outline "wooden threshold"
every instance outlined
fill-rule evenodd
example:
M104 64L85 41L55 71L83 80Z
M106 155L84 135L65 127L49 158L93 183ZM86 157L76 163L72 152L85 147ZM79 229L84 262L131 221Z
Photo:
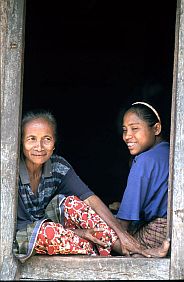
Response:
M103 257L98 257L79 255L52 256L39 255L31 257L26 263L20 263L18 272L19 274L18 280L169 280L169 274L170 258L149 258L151 259L143 258L126 258L121 256Z

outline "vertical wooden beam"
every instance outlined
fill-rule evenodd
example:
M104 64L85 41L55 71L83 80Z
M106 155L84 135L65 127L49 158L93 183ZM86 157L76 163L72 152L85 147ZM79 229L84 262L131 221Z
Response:
M0 254L1 280L12 280L15 278L17 269L17 263L14 258L12 253L13 237L15 231L17 192L17 177L18 173L17 168L17 164L19 157L19 125L21 116L22 102L22 88L23 66L24 34L24 0L1 0L0 6L1 12L1 76L1 187L0 210L0 220L1 224L0 233Z
M172 189L171 206L171 213L172 225L171 235L172 241L171 250L170 273L170 280L177 280L184 279L184 0L178 0L177 5L175 37L175 54L174 61L173 84L173 97L172 106L171 129L171 150L172 154L170 159L171 163L171 176L170 181Z

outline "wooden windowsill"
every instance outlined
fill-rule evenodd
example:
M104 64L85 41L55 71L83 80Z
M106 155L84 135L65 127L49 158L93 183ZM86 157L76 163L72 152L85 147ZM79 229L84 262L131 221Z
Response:
M85 255L78 256L72 255L58 256L38 255L32 257L25 263L19 265L19 275L18 279L22 280L26 279L27 280L131 280L169 280L169 272L170 258L149 258L151 259L143 258L126 258L121 256L103 257L83 256Z

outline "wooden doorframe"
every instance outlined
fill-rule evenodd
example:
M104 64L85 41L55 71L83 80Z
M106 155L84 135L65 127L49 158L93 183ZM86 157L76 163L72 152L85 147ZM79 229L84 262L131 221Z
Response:
M184 0L178 0L177 4L175 38L175 47L173 77L173 84L171 122L171 137L169 187L168 219L170 228L168 234L171 238L171 257L162 259L146 259L115 257L110 258L78 256L56 256L52 257L46 256L35 256L31 258L25 263L21 264L13 257L12 248L16 222L17 191L20 136L20 123L22 112L23 78L25 27L25 10L26 0L2 0L0 4L1 14L1 129L1 183L0 214L1 218L0 235L0 262L1 280L16 280L23 279L38 280L36 279L49 280L112 280L146 279L161 280L169 279L171 280L184 279L184 242L183 238L184 230Z
M1 178L0 219L0 262L1 280L10 280L15 277L17 270L18 263L14 258L12 252L13 238L15 230L17 198L17 184L19 152L19 135L22 106L23 67L24 63L23 59L24 51L25 4L25 0L2 0L0 2L1 28L0 32L1 48L1 59L0 63L1 71L0 75L1 81Z

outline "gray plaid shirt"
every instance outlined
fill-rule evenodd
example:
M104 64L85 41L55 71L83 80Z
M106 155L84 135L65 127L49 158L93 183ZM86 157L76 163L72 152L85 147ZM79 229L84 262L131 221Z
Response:
M75 172L71 165L63 158L57 155L52 155L50 159L44 164L41 178L36 195L32 192L28 172L25 163L22 159L20 162L20 172L19 183L18 202L17 225L17 229L21 229L25 228L28 223L32 223L45 217L45 210L50 201L58 194L62 194L66 196L72 195L76 195L82 200L84 200L90 196L94 194L88 187L79 177Z

